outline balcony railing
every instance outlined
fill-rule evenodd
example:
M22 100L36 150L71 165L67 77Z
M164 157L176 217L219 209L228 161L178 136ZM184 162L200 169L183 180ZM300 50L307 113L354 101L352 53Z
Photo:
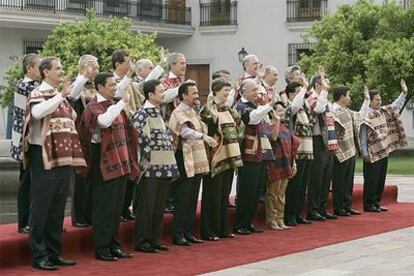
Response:
M237 1L223 0L219 0L211 2L207 2L200 1L200 26L223 25L237 25Z
M0 13L7 11L16 11L33 15L37 13L78 15L86 15L86 8L93 8L98 16L107 16L128 17L134 20L146 22L150 22L185 25L191 25L191 8L179 5L141 3L141 1L132 3L128 0L0 0Z
M287 0L287 22L293 22L312 21L321 19L325 15L327 11L327 0Z

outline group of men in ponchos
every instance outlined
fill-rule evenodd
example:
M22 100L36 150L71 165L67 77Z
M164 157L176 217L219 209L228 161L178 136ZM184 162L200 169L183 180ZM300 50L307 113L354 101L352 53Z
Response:
M364 89L364 101L358 113L349 108L351 93L349 87L341 86L332 90L322 67L309 81L298 66L289 67L285 73L286 89L280 92L275 90L279 72L272 66L263 66L255 54L246 56L242 64L244 72L232 86L228 71L220 70L213 73L210 92L204 106L200 109L200 94L195 81L185 79L186 59L182 53L171 53L167 59L161 55L159 64L155 68L150 60L144 58L134 63L127 51L120 49L112 54L113 72L99 72L98 59L90 54L79 58L79 73L76 78L65 75L59 58L42 58L34 53L25 56L22 64L25 77L18 82L14 100L12 157L21 162L18 202L18 232L29 234L29 243L32 254L32 267L44 270L56 270L58 266L76 265L75 261L62 258L61 253L64 213L67 194L72 191L72 225L78 227L92 227L95 258L104 261L116 261L121 258L130 258L134 255L122 249L118 237L120 221L135 220L135 250L150 253L170 250L161 240L164 211L173 212L172 243L179 246L189 246L200 243L262 232L253 222L257 205L261 202L265 204L267 226L273 230L285 230L297 225L360 214L352 205L353 178L357 153L363 157L364 189L364 212L384 212L388 209L380 204L384 188L389 153L407 144L399 113L404 105L408 91L405 81L401 81L401 95L390 105L382 106L380 91ZM231 228L228 218L229 198L233 182L237 184L235 225ZM201 183L202 187L201 218L201 239L197 238L193 229ZM333 213L327 211L327 198L332 185ZM333 94L333 103L328 100L328 93Z

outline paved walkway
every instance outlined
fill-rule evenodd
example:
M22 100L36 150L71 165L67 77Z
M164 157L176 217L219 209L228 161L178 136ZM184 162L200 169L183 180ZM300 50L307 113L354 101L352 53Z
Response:
M221 276L234 275L241 276L246 275L253 276L276 275L326 276L345 275L377 276L380 275L414 275L414 227L403 229L337 244L275 258L206 274L211 276L216 275ZM398 185L399 190L398 197L398 202L414 202L414 176L409 177L405 176L387 176L387 183ZM355 183L362 183L362 176L355 176Z

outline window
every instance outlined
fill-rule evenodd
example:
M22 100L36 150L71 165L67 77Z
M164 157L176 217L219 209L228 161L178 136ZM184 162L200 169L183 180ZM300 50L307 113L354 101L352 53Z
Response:
M288 46L288 66L296 65L297 61L298 63L303 55L308 55L312 54L312 49L311 51L312 44L310 43L290 43Z
M26 40L22 43L24 43L24 48L23 46L24 51L24 55L31 53L37 53L43 50L43 47L44 41L36 41Z
M317 20L321 18L325 15L327 8L327 0L287 0L287 22L310 21Z

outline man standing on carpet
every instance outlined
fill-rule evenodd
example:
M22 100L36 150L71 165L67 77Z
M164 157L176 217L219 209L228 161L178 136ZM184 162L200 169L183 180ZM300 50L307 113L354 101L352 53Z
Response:
M30 163L31 188L30 201L31 199L29 224L30 230L29 244L32 252L32 267L43 270L56 270L58 266L76 265L75 261L60 258L61 250L61 239L64 217L65 205L71 177L73 172L73 167L80 166L86 166L75 125L76 113L65 98L70 95L69 77L65 80L62 91L56 90L65 77L59 58L54 57L44 59L39 66L42 82L40 86L33 90L28 98L23 136L23 157L25 170Z
M137 152L137 145L138 137L129 123L127 115L123 110L128 101L129 94L125 93L120 101L115 103L114 98L117 86L114 75L110 73L100 73L95 79L95 87L98 92L97 96L93 98L87 106L82 117L82 127L85 137L88 133L91 141L85 152L90 153L89 174L89 180L92 184L93 201L92 208L92 217L94 246L96 259L107 261L115 261L119 258L131 258L133 254L123 252L118 237L118 233L127 178L134 179L138 175Z
M167 59L168 69L169 71L167 76L162 79L162 84L165 91L164 101L161 107L162 113L165 120L168 123L170 117L172 112L179 103L179 99L177 98L179 86L184 82L187 65L185 56L181 53L171 53ZM179 179L172 181L169 187L167 205L164 211L168 213L173 213L175 209L174 203L177 190L177 182Z
M341 86L334 90L334 100L335 102L332 107L332 110L335 116L335 127L339 146L334 153L334 160L332 186L333 203L335 215L339 216L360 215L360 213L352 208L352 195L353 191L356 148L358 147L359 127L360 123L359 114L351 110L347 107L351 100L349 87ZM361 109L367 108L368 102L365 100Z
M171 115L169 125L174 137L174 143L176 147L176 153L175 155L180 175L180 179L176 182L177 187L175 201L175 207L173 227L173 243L177 245L186 246L197 243L203 242L194 236L193 231L193 225L197 206L199 191L202 175L209 172L209 164L205 147L205 143L214 148L218 145L214 138L207 135L207 128L197 115L194 109L195 102L199 97L199 93L195 83L189 81L182 84L179 88L178 95L181 102L175 109Z
M77 114L76 123L77 128L79 127L83 112L86 106L93 97L95 97L96 93L95 87L93 82L99 71L98 59L91 55L82 55L79 60L79 73L71 88L76 90L75 97L69 97L69 100ZM76 227L87 227L92 224L91 220L92 197L91 186L85 176L79 174L78 170L74 177L73 187L71 188L72 192L72 207L71 211L72 225ZM83 143L82 137L80 136L81 143Z
M310 224L311 222L303 217L305 202L306 189L307 189L311 171L311 166L313 158L313 152L312 129L315 121L306 100L308 83L304 75L301 77L299 68L289 68L286 75L286 80L288 84L286 87L285 92L289 100L292 101L292 106L296 106L298 108L297 113L292 117L294 134L300 138L301 142L297 151L296 159L297 169L296 175L289 181L286 192L285 217L284 219L287 226L295 226L298 224Z
M313 77L311 84L314 92L307 98L308 105L316 118L316 122L313 128L313 148L314 160L312 166L312 172L308 192L308 219L318 221L323 221L327 219L337 219L337 217L326 210L326 203L329 192L330 183L332 178L333 150L338 149L335 130L334 116L330 110L330 105L327 98L329 87L328 79L325 79L323 70L320 70L319 75Z
M253 78L242 81L240 90L242 94L241 99L237 102L236 107L240 114L243 122L246 126L244 141L242 143L242 150L243 166L239 170L239 188L237 201L236 218L234 232L238 234L245 235L263 232L263 230L253 225L252 221L255 215L259 197L258 191L260 184L265 181L265 174L266 162L275 159L270 142L272 138L272 132L269 124L270 120L268 114L272 109L276 97L272 97L272 101L262 106L257 105L259 86Z
M143 87L143 91L146 101L143 107L139 109L133 118L134 127L138 130L141 161L140 161L142 177L136 188L136 193L134 201L136 202L135 214L136 218L135 233L135 249L139 251L151 253L161 250L168 250L168 247L160 243L160 237L162 232L164 208L166 203L169 184L171 179L178 178L179 174L177 165L172 145L173 138L162 117L160 106L164 99L164 90L159 80L149 80L144 83Z
M133 116L139 107L143 105L145 99L139 90L138 84L130 81L135 71L135 65L131 59L129 52L123 49L118 49L113 52L112 57L112 67L113 65L115 79L118 84L118 89L115 95L115 98L120 99L124 93L129 93L129 98L128 103L125 105L124 109L129 118ZM136 183L132 180L128 178L126 186L125 196L123 203L121 218L123 222L130 220L134 220L135 218L130 209Z
M30 177L29 170L23 168L23 164L21 158L22 153L21 144L22 135L24 123L24 116L26 108L26 104L27 98L31 92L33 90L38 87L41 78L39 68L42 59L36 54L29 54L24 57L22 64L24 76L24 79L18 82L14 96L13 123L13 127L11 147L11 154L12 158L20 162L20 166L19 185L17 199L18 225L18 233L29 234L29 220L30 198Z
M364 212L382 212L387 211L387 207L381 206L381 200L384 189L388 162L388 155L396 149L403 147L407 145L406 137L403 125L399 117L399 112L403 107L408 90L406 83L402 79L401 84L402 92L396 100L391 105L381 106L382 102L380 94L378 90L373 90L369 91L369 107L366 112L361 112L362 123L359 136L360 140L361 154L364 160L363 164L364 186L363 192Z

